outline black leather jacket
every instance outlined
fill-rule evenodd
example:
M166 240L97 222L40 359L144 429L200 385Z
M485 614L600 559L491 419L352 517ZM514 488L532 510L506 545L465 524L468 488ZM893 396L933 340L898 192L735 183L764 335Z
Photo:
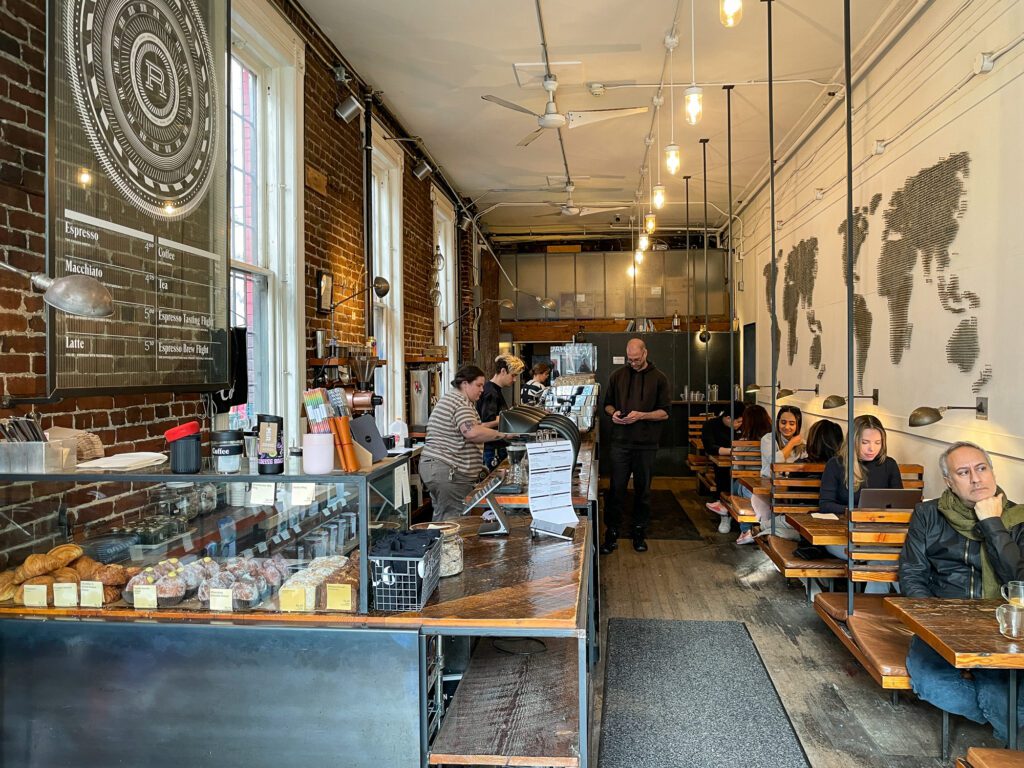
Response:
M956 531L939 511L937 499L918 504L912 516L906 540L899 559L899 579L902 595L912 597L982 598L981 545L985 545L989 560L1002 584L1015 580L1024 580L1024 523L1008 531L1000 518L991 518L978 522L977 527L983 541L969 540Z

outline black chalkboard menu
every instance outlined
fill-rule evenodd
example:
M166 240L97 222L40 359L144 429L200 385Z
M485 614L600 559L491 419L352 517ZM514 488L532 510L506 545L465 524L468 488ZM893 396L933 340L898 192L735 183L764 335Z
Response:
M49 309L47 355L50 392L65 395L110 391L207 391L224 387L228 378L228 101L227 78L229 6L222 0L53 0L49 3L47 153L48 273L56 278L75 273L93 276L108 288L116 305L112 318L82 318Z

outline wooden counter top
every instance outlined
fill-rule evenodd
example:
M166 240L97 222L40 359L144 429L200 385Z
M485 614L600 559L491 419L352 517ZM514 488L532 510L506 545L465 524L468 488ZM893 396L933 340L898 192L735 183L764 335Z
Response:
M0 618L65 619L199 623L223 622L243 625L264 624L320 627L419 628L491 628L571 631L585 628L591 529L589 520L581 519L572 542L550 537L531 538L528 517L512 515L508 537L478 537L475 533L482 521L478 516L460 519L464 532L464 571L458 575L441 579L438 589L422 612L359 615L354 613L284 613L265 611L222 613L174 609L136 610L122 604L101 609L0 607Z

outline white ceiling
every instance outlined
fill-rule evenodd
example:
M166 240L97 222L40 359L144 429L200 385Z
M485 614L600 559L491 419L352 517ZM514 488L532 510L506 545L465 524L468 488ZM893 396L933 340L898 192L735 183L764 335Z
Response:
M614 214L537 218L559 210L544 203L563 203L565 192L488 192L497 188L540 187L565 173L556 130L549 130L526 148L515 144L538 126L535 119L481 99L488 93L542 112L546 97L537 80L525 88L518 85L514 65L543 63L536 5L532 0L483 1L479 0L300 0L362 78L382 92L387 105L410 132L421 137L426 148L461 194L476 200L479 211L496 203L531 202L537 205L497 207L481 219L492 232L607 230ZM683 152L683 168L676 178L661 170L670 203L658 216L659 228L685 224L682 174L691 174L691 225L702 225L703 202L700 138L707 137L709 226L722 225L725 217L713 207L727 210L726 99L721 82L738 83L733 93L733 201L741 200L766 178L768 151L767 86L740 84L767 78L766 2L745 0L742 24L731 30L719 24L717 0L695 0L696 82L704 85L704 119L695 127L684 123L682 91L691 79L690 3L685 0L540 0L552 68L561 82L555 98L560 112L650 105L665 61L664 38L678 12L679 47L675 51L675 138ZM773 0L776 152L779 156L832 100L826 93L836 88L783 80L843 81L842 6L840 0ZM645 152L644 139L652 129L653 111L562 131L570 174L577 179L574 200L578 205L630 203L638 186ZM852 22L855 62L864 60L914 4L909 0L856 0ZM647 84L651 87L608 88L603 96L591 96L587 82ZM661 118L661 145L669 142L668 72Z

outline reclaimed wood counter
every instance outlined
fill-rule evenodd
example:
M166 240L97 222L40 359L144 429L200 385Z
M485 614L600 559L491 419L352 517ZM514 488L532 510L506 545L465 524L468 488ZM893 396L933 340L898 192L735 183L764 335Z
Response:
M572 542L546 537L531 538L528 517L511 516L511 533L506 537L479 537L474 533L482 522L480 517L467 517L460 520L464 533L464 569L461 574L441 579L438 588L422 612L357 614L337 612L277 613L275 601L270 601L266 609L247 612L216 612L173 608L138 611L122 603L100 609L80 608L32 608L11 605L0 607L0 618L14 617L199 623L226 622L237 624L279 623L291 626L393 628L417 629L435 627L585 630L588 589L590 522L582 518Z

